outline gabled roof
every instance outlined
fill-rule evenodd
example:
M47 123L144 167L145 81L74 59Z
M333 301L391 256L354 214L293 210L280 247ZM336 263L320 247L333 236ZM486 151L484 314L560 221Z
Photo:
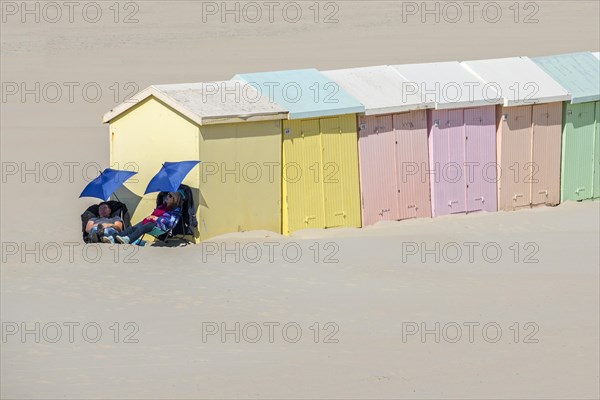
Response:
M389 66L375 66L369 67L321 71L326 77L337 84L365 106L365 115L375 115L402 112L433 107L433 102L429 100L395 70Z
M495 88L504 101L504 106L530 105L537 103L545 103L570 100L571 98L567 91L531 60L527 57L512 57L508 58L470 61L461 62L465 67L485 82Z
M571 103L577 103L595 101L600 100L600 61L589 52L564 54L531 58L539 66L571 94L572 98Z
M445 62L398 65L392 66L407 80L414 83L431 101L435 102L435 109L444 109L494 105L501 104L502 100L494 89L489 87L480 79L456 61Z
M289 119L324 117L329 116L354 113L362 113L365 109L363 105L338 85L334 84L325 76L315 69L298 70L252 73L235 75L232 79L246 83L258 89L261 94L276 103L289 112Z
M140 102L152 96L158 99L195 122L199 125L253 121L287 119L287 112L276 104L270 102L253 88L233 81L219 81L215 82L159 85L153 85L140 92L125 102L119 105L104 115L103 122L109 122L133 107Z

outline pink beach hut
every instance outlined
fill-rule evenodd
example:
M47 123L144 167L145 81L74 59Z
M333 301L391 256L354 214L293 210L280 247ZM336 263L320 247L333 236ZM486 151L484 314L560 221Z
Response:
M497 188L499 209L508 211L542 204L555 205L560 202L560 175L562 120L562 102L570 100L572 96L543 70L527 57L513 57L509 58L469 61L460 63L487 83L494 86L502 99L502 103L496 108L498 152L497 156L499 176Z
M480 211L497 211L496 184L496 128L495 105L502 102L496 91L457 62L399 65L393 66L405 79L417 85L418 89L435 102L435 109L427 111L427 121L430 168L427 172L430 177L432 212L433 216Z
M383 220L398 220L419 217L431 217L428 177L421 172L429 168L428 163L426 108L433 106L433 102L427 100L395 70L388 66L368 67L326 71L322 73L365 106L365 112L357 115L359 131L358 144L359 156L362 222L363 226L373 224Z

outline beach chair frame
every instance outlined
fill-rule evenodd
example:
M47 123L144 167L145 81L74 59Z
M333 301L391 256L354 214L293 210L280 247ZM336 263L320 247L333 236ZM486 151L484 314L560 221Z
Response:
M181 211L172 226L167 232L157 227L155 227L147 234L166 244L172 238L180 239L184 241L186 245L192 243L184 236L195 235L192 229L183 219L185 211L190 204L191 190L187 185L180 185L178 189L183 190L186 195L186 199L182 201L179 207ZM157 207L162 204L164 199L168 192L161 192L157 195L156 204ZM175 234L174 231L180 222L182 224L181 228L183 232ZM144 234L140 240L143 240Z

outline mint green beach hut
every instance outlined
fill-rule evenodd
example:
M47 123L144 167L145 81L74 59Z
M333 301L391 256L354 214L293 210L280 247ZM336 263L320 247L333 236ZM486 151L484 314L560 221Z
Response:
M561 169L561 202L568 200L582 200L600 197L600 60L591 53L587 52L575 53L533 58L532 60L572 95L572 100L563 102L562 152Z

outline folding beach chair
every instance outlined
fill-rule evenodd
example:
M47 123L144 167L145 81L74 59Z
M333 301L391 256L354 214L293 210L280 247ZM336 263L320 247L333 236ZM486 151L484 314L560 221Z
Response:
M106 202L109 206L111 210L111 217L120 217L124 222L124 228L131 226L130 216L126 205L118 201L111 200ZM95 218L99 217L99 204L88 207L81 216L83 240L86 244L92 242L92 239L86 231L85 229L88 222L91 218Z
M183 194L181 202L178 206L181 211L176 217L176 220L170 230L166 231L155 226L148 234L165 243L167 243L169 239L174 238L182 239L187 243L191 242L184 237L189 235L194 236L194 229L197 225L194 204L191 189L186 185L180 185L178 191ZM156 206L162 205L168 192L160 192L157 197ZM143 235L141 239L143 240Z

